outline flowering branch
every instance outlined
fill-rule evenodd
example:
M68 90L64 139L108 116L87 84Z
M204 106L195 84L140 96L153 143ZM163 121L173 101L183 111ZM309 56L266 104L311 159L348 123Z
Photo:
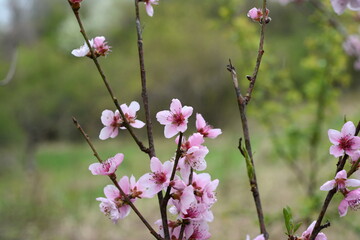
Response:
M333 188L333 189L329 191L325 199L322 207L315 225L309 240L315 240L316 237L319 233L325 226L320 224L333 197L336 193L337 192L337 188ZM340 172L344 167L345 163L349 156L350 155L346 154L344 156L339 158L337 165L336 173ZM358 135L360 130L360 121L359 121L356 128L354 137ZM353 166L350 171L351 171L351 174L349 174L349 176L354 172L358 166L359 165L353 165ZM359 161L360 160L356 161L359 162Z
M159 240L163 240L151 226L131 201L128 196L123 190L120 186L116 179L116 177L115 173L111 173L113 174L108 175L109 177L116 187L119 190L125 201L133 210L155 238ZM82 128L75 117L73 117L73 121L75 125L78 129L92 150L94 155L101 164L103 162L100 157L91 141L89 137Z
M143 144L137 137L130 126L128 121L123 112L117 99L114 94L110 85L98 61L85 30L82 23L81 19L79 15L79 8L74 8L71 2L69 0L69 4L71 7L79 25L81 34L82 34L86 44L89 49L90 53L90 57L93 61L96 66L97 69L112 99L123 120L123 124L126 129L127 129L134 140L139 147L141 151L145 152L146 153L151 157L150 150L143 145Z

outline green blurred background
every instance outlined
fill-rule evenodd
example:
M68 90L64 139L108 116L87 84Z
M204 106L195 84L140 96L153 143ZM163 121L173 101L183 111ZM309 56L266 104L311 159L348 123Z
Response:
M124 130L117 138L105 141L97 140L102 125L100 121L101 111L115 108L91 60L71 56L70 51L84 44L78 26L66 0L0 0L0 80L2 84L0 91L0 239L150 239L149 235L134 214L114 226L99 210L95 198L103 195L102 188L110 183L108 179L91 175L87 168L95 159L72 123L71 117L75 116L93 140L101 156L107 158L121 152L125 154L125 160L118 174L134 174L137 178L148 171L147 156L140 152ZM282 208L287 205L292 208L296 219L304 222L303 230L315 217L325 193L318 191L318 187L333 176L336 160L328 154L327 128L340 129L345 118L357 122L360 118L359 100L360 74L353 69L353 59L345 54L342 48L344 36L331 26L328 18L308 2L283 6L274 1L268 1L272 22L266 26L265 53L251 103L248 108L255 158L266 217L272 239L286 239L282 222ZM208 1L164 0L155 9L154 17L148 17L141 7L146 66L150 103L152 113L168 108L172 98L179 98L183 103L194 107L195 112L200 112L210 124L223 130L223 134L216 140L209 140L208 171L221 182L218 191L219 202L214 207L215 221L210 224L213 239L245 239L245 234L258 235L258 227L242 158L237 149L237 143L241 133L238 110L231 78L225 67L230 57L237 70L242 89L247 87L246 75L252 74L257 53L260 25L252 22L245 16L249 8L261 6L261 1L217 0ZM105 58L99 59L119 101L128 104L134 100L141 101L133 1L85 0L80 11L89 37L105 35L113 51ZM330 239L357 239L360 234L359 215L352 211L340 221L336 209L341 197L336 197L326 218L332 220L332 227L325 231ZM153 117L156 151L160 159L164 161L172 157L176 147L172 139L163 139L163 129ZM358 34L359 20L355 12L346 11L343 16L330 16L345 25L349 34ZM155 200L137 201L139 207L152 223L159 218ZM145 130L135 130L142 140L146 142ZM325 9L332 12L329 2L323 1ZM190 121L190 130L194 130L194 116ZM138 118L144 120L144 112L139 112Z

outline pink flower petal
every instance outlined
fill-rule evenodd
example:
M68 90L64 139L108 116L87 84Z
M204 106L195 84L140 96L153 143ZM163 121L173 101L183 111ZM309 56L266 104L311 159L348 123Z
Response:
M260 235L259 235L255 238L253 239L256 240L265 240L264 235L262 234Z
M110 126L113 121L114 117L114 112L112 112L112 111L107 109L102 112L101 121L104 126Z
M199 129L204 128L206 125L206 123L204 119L201 114L197 113L196 116L196 128Z
M110 159L115 163L113 164L117 167L122 163L124 158L124 154L120 153L116 154L113 158Z
M112 134L113 136L114 128L112 127L105 127L103 128L102 129L100 133L99 138L99 139L104 140L108 139Z
M330 148L330 154L336 157L339 157L344 155L344 151L343 150L340 146L336 145L332 145Z
M356 187L360 186L360 180L356 179L350 179L346 180L346 186L349 187Z
M181 111L181 112L185 118L187 118L191 116L193 112L193 108L188 106L184 106Z
M135 122L134 123L130 123L131 126L135 128L141 128L146 125L145 124L145 123L139 120L135 120Z
M129 106L129 110L130 109L132 113L135 113L140 110L140 106L138 102L134 101L132 101Z
M217 129L219 128L215 129L212 129L208 131L208 133L207 137L213 139L217 137L218 135L222 134L222 133L221 129Z
M333 129L329 129L328 132L329 139L331 143L336 145L339 144L340 138L341 140L342 134L338 131Z
M360 137L356 136L354 136L352 140L352 149L359 150L360 148Z
M354 124L352 123L354 122L349 121L345 123L341 130L341 132L343 135L344 136L348 135L353 136L355 135L356 128Z
M349 0L331 0L331 3L333 8L336 14L340 15L344 12L346 8L348 3L349 3Z
M174 124L174 126L177 130L177 132L183 132L184 133L187 129L187 122L185 122L179 125L180 126L175 126Z
M170 111L176 113L180 113L182 109L182 105L180 101L177 99L172 99L172 102L170 106Z
M151 160L150 164L150 168L152 172L161 172L162 170L162 165L161 161L157 158L156 157L152 157Z
M345 216L347 214L348 208L349 207L348 200L347 202L344 198L339 205L338 207L338 211L340 216L341 217Z
M171 120L168 119L171 117L171 112L167 110L165 110L158 112L156 115L157 120L160 124L164 125L169 124L171 124Z
M152 17L154 13L154 11L152 5L150 3L146 3L146 11L148 15L148 16Z
M164 132L164 134L166 138L170 138L174 136L179 132L176 125L171 124L169 125L165 125Z
M348 8L351 10L355 11L359 11L360 9L360 1L358 0L350 0L349 5L348 3Z
M331 180L326 182L320 187L321 192L322 191L328 191L332 190L335 186L336 183L335 180Z
M107 198L111 200L113 200L119 197L120 195L120 193L118 189L113 185L107 185L104 189L104 193Z
M335 178L336 179L347 179L347 172L344 170L339 171L336 175Z
M88 169L90 170L93 175L100 175L101 171L102 165L101 163L94 163L90 165Z

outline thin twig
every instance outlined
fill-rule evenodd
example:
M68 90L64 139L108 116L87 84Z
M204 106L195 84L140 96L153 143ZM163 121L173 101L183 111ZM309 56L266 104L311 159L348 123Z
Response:
M133 210L155 238L159 240L163 240L159 234L154 230L148 222L142 215L139 211L131 201L129 197L127 196L119 185L116 179L116 174L112 174L108 176L114 184L118 189L123 197L125 201ZM78 122L76 118L74 117L73 116L73 121L75 125L78 129L92 150L94 155L101 164L103 162L100 157L91 141L89 137Z
M146 74L145 67L144 54L143 45L142 32L140 18L139 9L139 5L138 7L139 1L135 0L136 23L137 37L137 42L139 58L140 73L141 77L142 93L141 93L143 101L145 113L147 131L149 147L150 155L151 157L155 156L155 150L153 137L152 130L152 124L150 112L149 107L149 103L146 84Z
M251 164L253 169L252 170L251 179L249 176L249 181L252 193L256 208L261 232L265 237L267 240L269 236L266 229L263 212L258 187L256 176L254 163L252 154L250 137L248 123L246 113L246 105L247 103L245 99L241 94L241 92L238 86L237 78L237 74L234 67L230 60L227 68L231 73L237 98L242 126L244 136L245 144L246 149L250 158ZM241 152L241 148L240 149Z
M171 177L170 178L170 182L175 179L175 175L177 168L178 163L181 156L181 146L183 137L183 133L181 131L179 135L179 140L177 148L176 153L174 164L172 171ZM166 207L169 199L170 199L170 194L171 186L169 185L166 191L166 193L164 197L162 205Z
M245 98L246 104L248 104L251 98L252 94L255 84L257 77L264 52L264 47L265 29L265 25L267 24L264 18L261 22L260 40L259 43L258 53L257 57L256 62L252 76L247 76L248 80L250 80L250 83L246 93ZM263 0L263 6L262 8L263 16L265 16L266 10L266 0Z
M150 150L143 145L143 144L137 137L130 126L123 112L117 99L114 94L110 85L94 53L93 48L92 48L88 37L82 23L81 19L79 15L78 9L76 9L72 8L74 14L76 18L80 28L80 31L90 51L90 54L91 58L95 64L98 71L111 97L111 98L120 114L124 122L123 121L124 126L128 131L138 146L139 146L140 150L146 153L151 157ZM70 7L71 5L69 1Z
M309 240L315 240L316 237L320 231L324 228L321 224L323 218L332 199L335 194L336 194L337 190L335 187L334 189L330 190L327 195L325 199L322 207L315 225ZM348 155L344 155L342 158L341 156L338 162L337 165L336 173L337 173L343 169L345 165ZM360 128L360 121L359 121L356 128L355 136L357 136L359 134Z
M141 23L140 19L139 6L139 1L135 0L135 7L136 23L137 39L137 43L139 59L139 63L141 80L142 92L141 94L143 102L145 113L146 124L148 141L149 147L149 153L150 157L156 156L153 137L151 116L149 107L149 103L146 84L147 85L145 66L144 54L143 43ZM161 190L157 195L164 232L165 239L170 239L170 234L168 229L167 218L166 206L162 208L163 194Z

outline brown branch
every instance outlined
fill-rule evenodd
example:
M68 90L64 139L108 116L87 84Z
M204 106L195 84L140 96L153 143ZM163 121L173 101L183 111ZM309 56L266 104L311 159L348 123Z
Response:
M246 113L246 106L247 102L245 98L241 95L241 92L238 86L237 75L234 67L230 60L227 68L230 72L233 80L234 88L236 93L237 99L240 115L245 143L245 147L248 153L252 166L252 173L250 178L249 176L249 181L252 193L256 208L261 232L265 237L267 240L269 236L266 229L263 212L258 187L256 176L254 163L252 154L250 137L248 123Z
M70 5L76 18L80 28L80 31L90 51L90 55L107 89L109 94L110 94L111 98L120 114L124 122L123 121L124 126L128 131L138 146L139 146L140 150L146 153L151 157L150 150L143 145L143 144L137 137L130 126L123 112L117 99L114 94L110 85L94 53L93 49L90 44L89 39L83 26L81 19L79 15L78 9L72 7L71 3L69 2Z
M150 155L151 157L155 156L155 150L153 137L152 130L152 123L150 115L149 104L146 85L146 74L145 67L144 54L143 45L142 32L140 19L139 8L139 0L135 0L136 23L137 37L137 42L139 58L140 73L141 77L142 93L141 93L143 101L145 111L146 123L148 139Z
M131 201L129 197L127 196L119 185L116 179L116 174L112 174L108 176L114 184L118 189L123 197L125 201L133 210L155 238L159 240L163 240L159 234L154 230L148 222L142 215L139 211ZM94 155L101 164L103 162L100 157L91 141L89 137L83 129L78 122L75 117L73 117L73 121L75 125L78 129L92 150Z
M315 225L312 233L310 237L310 240L315 240L315 239L318 234L323 228L321 225L321 222L333 197L336 194L337 190L335 187L334 189L330 190L327 195L325 199L322 207ZM337 173L343 169L345 165L348 155L345 155L341 158L340 158L337 164L337 166L336 173ZM357 136L359 134L360 128L360 121L359 121L356 128L355 136ZM353 171L354 171L353 168L348 172ZM350 176L353 172L351 172Z
M176 153L174 164L174 166L172 170L172 173L170 178L170 182L175 179L175 175L177 168L178 163L181 156L181 146L183 137L183 133L181 131L179 135L179 140L177 148ZM168 201L170 198L170 193L171 187L170 184L167 188L166 193L163 200L162 206L165 207L167 206Z
M258 53L254 70L252 76L247 76L247 79L250 80L249 86L246 93L245 97L246 105L250 101L252 94L257 78L258 73L264 52L264 46L265 30L265 26L267 23L265 19L264 18L261 22L260 40L259 42ZM266 10L266 0L263 0L263 6L262 8L263 16L265 16Z

